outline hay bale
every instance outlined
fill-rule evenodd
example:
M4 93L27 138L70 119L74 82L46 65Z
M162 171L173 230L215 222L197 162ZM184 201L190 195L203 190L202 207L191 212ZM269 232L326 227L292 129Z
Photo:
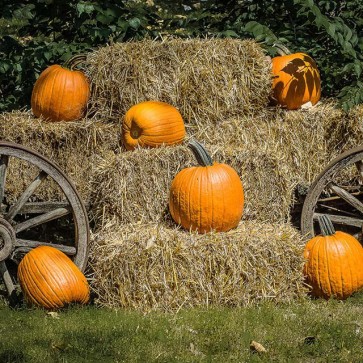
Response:
M174 311L183 308L202 306L246 306L268 300L276 302L291 302L304 296L306 292L302 277L303 255L303 242L299 233L288 224L273 224L244 221L234 230L223 233L210 233L202 235L182 231L175 228L169 228L161 224L136 224L120 226L116 224L105 226L104 230L93 236L93 245L91 253L91 266L94 272L92 286L97 296L97 304L113 308L129 308L145 311L155 310Z
M65 173L73 182L82 199L87 203L89 202L90 188L90 183L94 166L94 156L109 152L118 148L119 139L119 131L117 126L84 120L73 122L64 122L50 123L33 117L30 112L18 112L0 114L0 140L14 142L31 148L60 166ZM6 196L9 202L14 201L27 187L39 171L36 167L20 161L19 159L11 158L7 171ZM36 191L32 197L42 201L55 201L65 197L53 182L46 180Z
M114 218L121 224L139 222L141 223L167 221L171 220L168 207L169 188L174 177L182 168L198 165L193 155L186 145L171 147L163 147L155 149L137 149L131 152L126 152L103 159L96 163L98 170L94 172L92 201L93 213L99 226ZM254 219L274 221L286 220L288 217L294 185L290 185L289 172L282 173L277 156L257 149L247 148L227 148L223 143L207 147L216 162L225 162L234 167L241 178L245 193L245 202L244 219Z
M88 73L92 83L92 94L89 112L102 119L109 119L114 122L119 122L130 107L139 102L147 100L157 100L167 102L178 108L186 122L197 124L215 123L225 118L243 114L252 114L264 108L268 102L268 96L271 91L271 76L270 65L266 60L263 50L255 41L231 39L179 39L167 38L162 41L143 40L135 42L117 43L100 49L88 55Z

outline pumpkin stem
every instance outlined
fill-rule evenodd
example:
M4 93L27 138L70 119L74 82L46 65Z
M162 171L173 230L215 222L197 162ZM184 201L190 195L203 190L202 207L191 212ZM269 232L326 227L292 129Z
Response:
M330 219L327 215L320 215L322 216L318 216L318 222L323 236L329 236L335 234L335 230L333 225Z
M67 60L64 64L64 67L71 69L69 70L74 70L75 67L80 64L84 62L87 58L88 57L84 54L79 54L81 55L76 55Z
M287 55L292 53L291 52L287 47L282 44L276 44L276 42L273 46L277 49L277 53L281 56Z
M192 151L198 162L200 166L211 166L213 165L213 161L211 157L206 150L202 144L195 140L190 140L188 144L188 146Z

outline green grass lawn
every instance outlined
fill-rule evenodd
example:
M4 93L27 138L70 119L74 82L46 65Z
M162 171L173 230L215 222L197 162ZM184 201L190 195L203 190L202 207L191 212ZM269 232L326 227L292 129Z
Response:
M343 302L331 300L304 301L290 305L278 305L268 304L244 309L220 308L181 310L176 314L157 313L143 314L135 312L109 310L93 306L81 307L72 307L52 315L41 309L10 309L5 303L0 304L0 362L143 362L321 362L363 362L363 292ZM267 351L266 353L254 353L249 349L252 340L262 344Z

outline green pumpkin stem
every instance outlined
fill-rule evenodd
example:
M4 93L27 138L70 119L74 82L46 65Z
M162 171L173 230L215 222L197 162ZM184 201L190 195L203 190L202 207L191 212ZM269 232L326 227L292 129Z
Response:
M335 234L335 232L336 232L332 223L330 219L327 215L320 215L322 216L318 216L318 221L322 235L325 236L329 236Z
M287 55L292 53L291 52L287 47L282 44L276 44L276 42L273 46L277 49L277 53L281 56Z
M190 140L188 144L188 146L192 151L197 160L198 164L202 166L211 166L213 165L213 161L211 157L202 144L195 140Z
M76 55L67 60L64 65L65 68L69 68L70 70L74 70L74 68L78 65L82 63L84 63L87 58L88 57L84 54L79 54L81 55Z

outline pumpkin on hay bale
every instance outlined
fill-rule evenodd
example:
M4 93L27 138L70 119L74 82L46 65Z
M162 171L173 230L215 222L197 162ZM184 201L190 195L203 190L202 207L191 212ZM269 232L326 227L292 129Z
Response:
M87 104L90 94L90 87L89 82L86 76L82 71L74 70L74 67L85 60L87 56L75 56L67 61L63 67L57 64L50 66L44 70L36 81L33 88L31 99L31 106L33 113L36 117L42 117L47 121L53 122L62 121L76 121L84 116Z

